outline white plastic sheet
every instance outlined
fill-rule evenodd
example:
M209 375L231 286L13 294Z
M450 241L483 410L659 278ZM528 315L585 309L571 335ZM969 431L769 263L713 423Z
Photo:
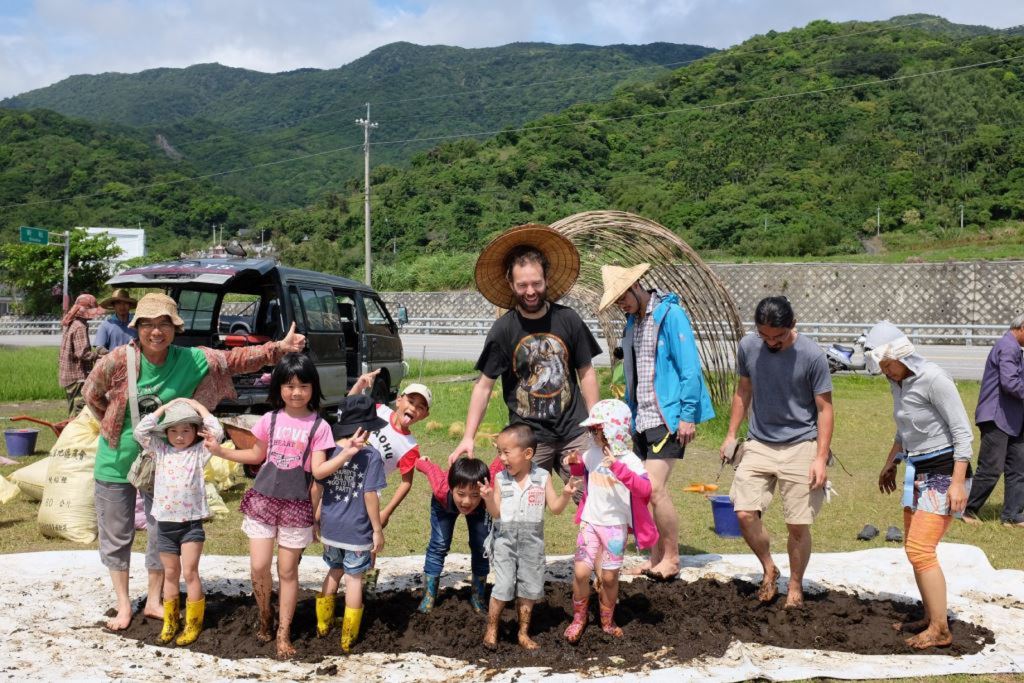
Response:
M0 671L20 679L159 680L169 669L183 673L200 666L204 680L227 680L242 677L297 679L309 677L322 665L254 659L226 660L181 649L162 649L163 657L154 656L155 648L102 631L103 614L114 601L107 574L94 551L0 555L0 575L12 578L0 599ZM723 657L691 661L671 668L604 677L594 671L593 680L673 682L682 680L737 681L758 677L774 680L792 680L824 676L855 679L875 679L960 673L1024 673L1024 571L994 570L978 547L941 543L938 553L949 584L949 607L959 618L986 626L995 632L996 642L975 655L962 657L893 655L873 656L781 648L734 642ZM815 553L806 575L808 591L820 587L844 589L869 597L918 599L913 576L902 549L886 548L846 553ZM413 652L400 656L384 653L338 658L347 677L360 680L414 681L531 680L573 681L581 677L576 674L553 674L541 669L510 671L496 675L463 662ZM760 567L751 555L704 555L684 557L684 580L708 576L760 579ZM203 558L202 569L206 590L234 593L249 587L248 558L212 556ZM380 588L412 587L422 568L422 557L380 558ZM442 585L461 580L470 570L467 555L450 555ZM317 589L323 577L321 562L305 562L300 565L300 580L305 588ZM133 555L130 592L134 597L146 593L142 555ZM785 578L787 564L784 554L775 556Z

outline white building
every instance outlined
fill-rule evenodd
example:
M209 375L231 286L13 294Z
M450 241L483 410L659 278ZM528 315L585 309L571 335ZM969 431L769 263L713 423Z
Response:
M145 229L140 229L113 227L85 227L87 234L106 234L114 238L118 247L122 249L122 254L114 259L114 264L133 258L145 256L146 252L145 245Z

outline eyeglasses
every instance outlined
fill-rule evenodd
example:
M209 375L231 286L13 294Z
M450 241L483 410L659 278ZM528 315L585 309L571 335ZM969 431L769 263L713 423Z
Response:
M177 327L171 322L140 322L136 324L139 331L151 331L158 328L162 332L167 333L175 329Z
M765 342L770 344L773 343L781 343L786 341L792 333L792 330L788 330L782 333L774 335L765 335L759 329L756 334Z

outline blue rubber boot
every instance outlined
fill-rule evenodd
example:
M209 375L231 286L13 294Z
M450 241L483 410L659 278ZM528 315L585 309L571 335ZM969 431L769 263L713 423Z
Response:
M470 600L472 609L478 613L483 613L487 611L488 605L486 593L486 575L482 576L473 575L471 581L471 589Z
M429 613L433 608L436 602L439 580L439 576L435 576L424 574L424 594L420 604L417 610L422 613Z

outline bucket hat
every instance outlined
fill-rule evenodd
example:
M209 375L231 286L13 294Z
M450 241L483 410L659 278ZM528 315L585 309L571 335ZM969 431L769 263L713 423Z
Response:
M176 402L168 406L168 407L155 429L160 432L164 432L172 426L180 424L192 424L198 427L202 426L203 422L202 418L193 407L183 402Z
M369 396L361 394L345 397L339 405L337 411L337 420L331 429L334 439L345 438L351 436L360 428L370 432L379 430L388 425L387 421L377 416L375 401Z
M495 238L485 246L477 260L475 270L475 280L477 288L488 301L501 308L510 309L515 306L516 299L507 279L509 254L517 247L529 246L544 254L548 261L546 299L552 303L561 298L571 289L579 275L580 267L579 253L570 240L549 226L538 224L525 224L510 229Z
M176 302L170 297L164 294L156 293L150 293L143 296L138 302L135 312L135 317L128 323L128 327L137 327L140 320L150 320L168 315L179 333L184 331L184 322L179 316Z
M635 283L651 268L650 263L642 263L629 268L611 265L602 266L601 271L603 287L603 292L598 311L602 312L617 301Z
M119 288L113 291L111 295L98 302L100 307L108 310L112 309L115 303L123 301L129 303L133 308L138 304L137 300L131 297L127 289Z

